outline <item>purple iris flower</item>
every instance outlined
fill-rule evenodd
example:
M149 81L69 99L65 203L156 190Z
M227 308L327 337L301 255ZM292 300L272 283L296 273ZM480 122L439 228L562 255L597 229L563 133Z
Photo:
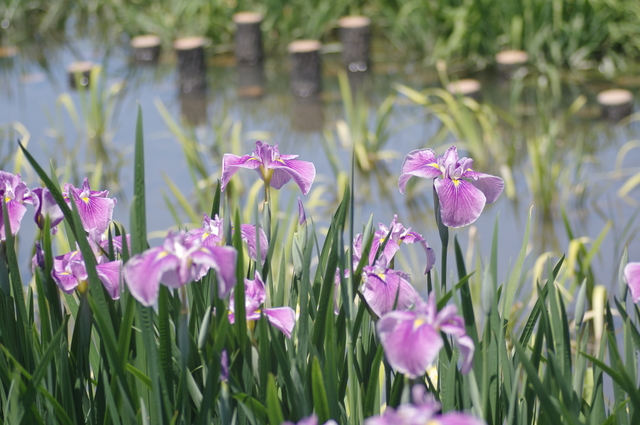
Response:
M388 407L382 415L368 418L364 421L364 425L423 425L427 424L432 425L485 425L484 421L467 414L459 412L451 412L443 414L437 414L441 408L440 404L427 395L424 388L420 385L414 385L412 389L414 404L402 404L396 409Z
M384 244L385 240L389 238L380 257L385 259L386 263L390 263L403 242L409 244L419 242L425 251L427 259L426 263L425 274L429 272L435 263L435 252L428 245L425 239L418 233L411 231L411 228L405 228L401 223L397 222L397 215L395 215L388 228L384 223L378 223L380 229L374 233L374 237L369 255L369 264L373 264L377 252L380 246ZM358 234L354 239L354 262L356 266L362 255L363 234Z
M132 295L141 303L146 306L152 306L156 301L158 296L160 282L171 288L180 288L189 282L198 280L204 276L210 268L216 269L219 286L218 291L221 298L226 296L235 284L235 268L237 252L231 247L222 247L218 246L206 247L199 243L186 244L186 232L174 233L170 232L161 246L152 248L134 256L127 262L124 268L124 277Z
M472 171L473 160L469 158L458 158L457 148L453 145L444 154L436 159L434 151L429 149L414 150L406 156L402 165L402 173L399 179L399 192L404 193L408 180L413 176L430 179L435 179L434 184L440 203L442 223L448 227L457 228L471 224L478 218L486 204L494 202L500 195L504 187L504 181L499 177Z
M630 290L634 304L640 301L640 262L630 262L624 267L623 274L626 281Z
M266 293L264 283L261 279L260 275L256 270L254 280L245 279L245 298L246 320L259 320L262 312L266 316L269 322L275 327L281 331L289 338L291 338L291 333L295 324L295 313L293 309L289 307L265 308L259 309L266 299ZM230 323L234 323L235 319L234 308L234 303L231 303L230 308L229 319Z
M0 194L5 200L7 207L8 215L12 234L15 235L18 231L20 227L21 221L26 211L25 203L32 204L32 200L30 192L25 183L21 181L20 174L14 175L4 171L0 171ZM6 240L4 217L2 210L2 204L0 204L0 240Z
M107 198L109 191L92 191L87 178L85 178L82 187L79 189L68 183L64 185L64 195L67 199L67 202L71 202L71 198L75 201L85 232L95 228L100 234L106 231L112 218L113 212L116 202L116 198Z
M409 282L409 276L403 272L387 268L384 260L378 260L374 266L365 266L363 269L363 285L362 294L368 305L379 318L393 310L408 310L419 297L417 291L413 288Z
M57 233L57 226L64 218L63 213L48 189L39 187L31 190L33 203L35 211L34 219L39 228L42 229L45 223L46 217L49 217L53 235Z
M216 213L212 220L205 212L202 227L188 231L186 239L186 244L199 243L203 246L209 248L224 244L223 222ZM257 253L256 226L249 224L241 224L241 239L247 243L250 257L257 261ZM262 265L266 259L268 251L268 241L264 229L259 229L260 245L260 254Z
M438 312L433 292L426 303L419 298L416 302L416 308L412 311L392 311L382 317L378 322L377 329L387 358L391 366L397 371L413 378L423 375L427 369L435 360L444 344L440 332L453 336L459 346L462 359L461 373L466 373L470 370L473 360L474 345L472 339L466 335L463 318L457 314L457 309L455 305L448 305Z
M230 179L240 168L244 168L257 170L260 176L265 181L265 185L278 189L288 182L292 179L297 183L304 195L308 194L316 174L315 166L310 162L297 160L298 155L281 155L278 149L278 145L273 146L257 140L255 148L251 155L245 155L241 157L231 154L227 154L223 155L221 186L221 191L225 189Z
M318 419L316 415L311 415L311 416L303 418L299 421L296 423L290 422L292 421L286 421L281 424L282 425L318 425ZM323 425L337 425L337 423L333 420L329 420Z
M51 275L61 290L67 293L72 293L83 282L87 282L88 276L83 257L79 250L76 250L60 256L54 257L53 269ZM96 257L97 262L96 269L98 276L112 298L117 300L120 296L120 273L122 264L120 260L108 262L103 262L103 257Z

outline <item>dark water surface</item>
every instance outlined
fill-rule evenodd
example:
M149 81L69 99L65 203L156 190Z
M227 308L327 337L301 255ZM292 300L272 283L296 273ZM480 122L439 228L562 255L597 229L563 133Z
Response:
M300 159L313 161L319 173L314 188L324 187L321 198L327 206L309 204L309 212L322 227L335 206L336 179L323 147L327 130L338 140L335 123L345 117L337 77L340 66L338 54L324 54L324 90L319 103L294 99L289 92L287 58L269 58L261 71L237 69L232 58L210 55L207 96L180 97L176 86L177 74L172 54L162 56L157 66L132 66L126 46L100 47L89 42L76 42L57 51L47 69L25 56L2 60L0 76L0 123L3 127L3 153L9 152L19 135L8 130L12 122L20 122L30 133L29 149L46 168L50 158L61 168L68 163L79 168L75 184L79 186L88 154L86 130L76 131L73 121L61 105L60 96L67 93L80 112L80 93L69 90L66 66L79 57L102 64L107 89L126 81L116 99L113 117L107 128L113 147L126 161L117 173L121 187L114 217L127 225L132 191L132 151L138 101L143 111L145 133L148 231L163 231L176 224L161 195L165 193L174 200L162 176L163 172L191 199L194 189L182 148L167 127L156 105L161 102L177 122L186 112L185 129L196 123L192 130L200 142L210 146L217 136L227 147L231 132L220 132L233 122L241 123L242 152L250 154L256 139L279 143L281 154L300 154ZM535 208L528 263L530 267L542 252L567 253L569 243L559 211L564 208L576 236L596 238L609 219L614 223L593 263L598 283L610 286L616 276L622 246L629 241L630 260L640 260L640 243L635 235L640 228L636 222L622 232L637 207L619 198L616 192L627 178L612 178L619 149L628 141L640 138L639 122L621 128L599 120L594 95L608 84L578 84L563 86L563 103L567 106L580 94L587 95L587 105L570 121L573 129L559 136L557 164L572 177L553 183L559 194L547 216L542 215L540 206ZM397 180L404 155L413 149L426 147L440 127L439 121L400 95L387 125L388 140L383 149L395 154L369 175L355 173L356 223L366 222L372 212L375 220L388 224L396 213L403 224L426 236L440 257L440 247L432 210L431 182L418 182L418 196L411 200L397 191ZM488 206L475 225L483 262L488 258L494 223L499 213L499 259L500 281L504 281L519 252L529 207L534 203L524 175L532 166L523 140L497 128L504 140L515 144L513 174L517 196L513 200L504 195L493 205ZM370 128L375 126L375 110L389 94L396 93L391 84L399 82L415 89L440 85L436 71L411 62L387 63L382 55L376 55L369 80L368 101ZM531 87L512 108L510 101L511 86L488 71L478 75L484 84L484 101L498 105L510 114L525 112L535 128L537 113L557 114L555 110L541 110L528 101L537 96ZM401 248L404 255L395 265L408 271L409 265L417 287L424 285L418 248ZM27 266L34 230L31 208L22 223L21 262ZM264 95L257 99L240 99L238 86L256 78L264 80ZM209 172L219 175L223 147L207 149ZM640 149L632 149L624 161L624 168L640 172ZM350 168L351 148L340 146L335 153L346 173ZM281 206L301 195L293 183L282 189ZM452 236L458 236L466 253L470 227L452 231ZM581 172L574 172L578 164L572 144L585 146ZM249 171L237 173L248 189L258 175ZM500 173L500 164L489 162L483 172ZM31 188L38 181L32 172L22 173ZM637 201L639 191L634 189L629 196ZM575 196L575 187L583 188L583 195ZM452 250L449 270L454 270ZM434 147L440 154L447 146ZM13 162L4 168L13 172ZM450 135L445 141L456 142Z

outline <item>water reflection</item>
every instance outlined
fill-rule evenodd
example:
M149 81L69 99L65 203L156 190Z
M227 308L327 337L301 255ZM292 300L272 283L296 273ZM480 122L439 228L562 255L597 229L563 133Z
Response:
M305 97L293 96L291 116L291 128L297 131L306 132L317 132L322 131L325 121L323 109L323 105L320 94Z
M181 117L190 125L196 127L207 123L207 101L206 90L204 87L198 91L192 91L188 93L180 92L179 95Z
M237 93L240 98L259 98L263 96L265 92L265 83L264 66L262 62L254 65L250 64L237 64L237 71L238 76L237 87Z

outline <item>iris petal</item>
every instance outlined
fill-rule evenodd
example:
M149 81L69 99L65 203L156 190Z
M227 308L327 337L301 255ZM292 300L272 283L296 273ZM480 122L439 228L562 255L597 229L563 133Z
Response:
M257 169L263 164L260 160L249 155L245 155L241 157L231 154L224 154L223 158L222 167L221 186L221 190L224 191L230 179L240 168L253 169Z
M404 159L401 170L401 175L399 179L399 189L401 193L404 193L408 180L413 176L430 179L440 176L442 172L439 168L436 159L434 151L430 149L412 150Z
M486 201L485 195L477 188L470 183L464 180L438 179L434 181L435 187L440 203L442 222L448 227L456 228L465 226L474 222L480 215L485 205Z
M380 319L378 323L378 331L387 359L392 367L397 371L407 375L412 379L423 375L429 365L433 363L444 344L440 335L429 323L420 323L419 316L413 312L403 312L393 311Z
M640 262L631 262L626 265L623 271L623 273L629 287L632 297L634 303L640 302Z
M270 323L275 327L284 333L287 338L291 338L292 332L295 325L295 313L293 309L289 307L280 307L276 308L267 308L263 309L263 311Z
M272 163L270 168L275 169L271 184L274 188L279 189L275 184L273 180L276 176L277 171L281 170L286 172L296 183L300 188L303 194L306 195L310 190L316 175L316 172L314 164L310 162L299 160L282 160L282 163L276 161ZM284 184L283 182L280 187Z
M160 279L165 272L178 267L179 259L173 255L165 255L161 248L153 248L144 253L136 255L129 260L124 268L124 277L131 293L139 302L146 306L151 306L156 302L159 291Z

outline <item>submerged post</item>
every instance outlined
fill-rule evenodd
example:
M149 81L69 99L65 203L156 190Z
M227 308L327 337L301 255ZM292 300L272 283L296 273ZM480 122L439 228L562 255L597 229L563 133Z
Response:
M317 94L321 91L321 65L320 54L321 43L316 40L298 40L289 44L288 50L290 55L291 67L291 88L294 95L300 97L308 97Z
M237 69L238 74L237 87L237 93L239 97L248 99L253 98L253 99L261 97L265 93L264 74L264 65L261 63L253 65L247 64L238 64Z
M472 79L462 79L457 81L449 83L446 88L448 92L454 95L458 95L470 97L477 101L481 100L481 84L478 80Z
M343 47L342 60L348 70L352 72L364 72L369 68L370 62L370 57L371 21L368 17L362 16L349 16L341 18L338 22L340 37Z
M597 100L601 107L602 117L614 121L618 121L631 114L633 103L633 96L630 91L623 89L611 89L600 92L597 96Z
M516 73L523 67L527 65L529 57L527 52L520 50L506 50L496 54L495 58L497 66L497 69L502 78L509 79L513 78Z
M178 60L179 88L182 93L200 92L205 90L206 84L206 68L204 47L205 43L204 37L188 37L177 39L174 43L174 47L177 53Z
M262 36L260 26L263 20L262 14L250 12L239 12L232 17L236 25L235 42L235 57L238 64L246 64L255 65L259 63L263 60L263 53Z
M69 87L72 89L77 89L78 85L83 86L88 86L90 80L90 76L91 70L94 66L94 63L89 61L80 61L71 63L67 68Z
M137 61L143 63L153 63L157 62L160 53L161 45L161 39L156 35L148 34L134 37L131 39L130 44L132 51L133 58Z

